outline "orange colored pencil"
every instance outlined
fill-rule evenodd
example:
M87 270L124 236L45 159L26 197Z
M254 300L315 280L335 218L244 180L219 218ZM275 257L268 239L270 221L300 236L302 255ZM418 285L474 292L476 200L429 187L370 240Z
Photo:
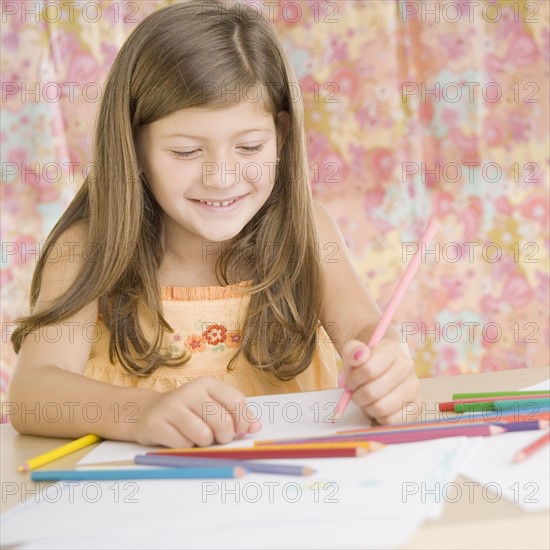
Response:
M145 454L149 455L192 456L225 458L237 460L258 459L312 458L358 457L366 455L369 450L358 445L357 446L342 448L331 447L326 447L322 449L309 449L304 447L297 449L274 449L269 447L263 448L229 449L219 450L215 452L202 449L201 450L189 449L167 452L163 451L151 452Z
M532 443L524 448L514 455L513 462L517 463L522 461L526 459L541 449L546 445L550 443L550 430L541 437L537 439Z

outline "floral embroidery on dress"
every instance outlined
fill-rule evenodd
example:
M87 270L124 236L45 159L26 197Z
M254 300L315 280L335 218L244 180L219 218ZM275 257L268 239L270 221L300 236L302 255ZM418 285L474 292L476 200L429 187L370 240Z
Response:
M240 330L229 330L222 324L213 323L207 324L200 321L194 324L194 329L200 329L206 324L206 329L199 333L194 333L186 337L183 343L184 349L179 343L183 340L183 336L177 333L172 336L172 342L168 348L168 352L173 357L181 355L185 348L192 353L207 351L207 345L213 353L221 352L228 348L238 348L242 340L242 336Z
M203 337L209 345L215 346L225 341L227 330L224 326L217 324L212 324L207 327L203 332Z
M188 336L185 342L185 346L189 351L193 352L201 352L205 350L205 345L200 335L192 335Z
M239 331L226 331L225 343L228 348L236 348L240 346L241 340L241 335Z

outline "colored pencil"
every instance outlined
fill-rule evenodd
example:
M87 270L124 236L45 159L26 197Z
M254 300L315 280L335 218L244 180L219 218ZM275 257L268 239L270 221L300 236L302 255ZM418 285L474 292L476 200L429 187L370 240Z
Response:
M513 458L513 462L520 462L524 460L545 446L550 443L550 431L549 431L529 445L525 447L515 454Z
M63 457L102 440L99 436L93 434L89 434L62 446L30 459L18 467L18 472L25 472L29 471Z
M316 471L310 467L295 465L277 464L263 463L248 461L241 462L232 460L189 456L149 455L136 455L133 461L137 464L156 466L173 467L206 466L210 467L215 466L236 467L241 466L250 472L289 475L296 475L301 476L310 475Z
M494 402L495 411L496 410L506 411L511 410L522 410L527 411L533 408L537 410L542 410L550 408L550 398L545 398L541 399L535 398L536 399L522 400L500 401Z
M383 337L401 301L403 295L410 284L420 264L422 255L422 245L426 245L430 242L438 228L439 224L435 219L431 219L422 238L421 242L415 254L408 264L406 269L397 286L377 326L368 343L368 347L371 348L378 344ZM351 399L351 392L346 389L338 402L336 410L332 418L332 422L337 422L343 415Z
M482 402L456 404L452 406L455 413L474 412L478 412L495 411L494 401L492 402Z
M532 390L530 391L502 391L492 392L470 393L456 393L451 396L453 400L461 399L478 398L484 398L514 396L527 396L531 395L544 394L549 395L550 391L544 390Z
M315 449L319 450L332 449L337 449L361 446L363 448L369 451L377 450L385 446L376 442L372 442L365 439L359 443L351 444L345 440L332 442L313 443L307 442L302 444L300 437L300 442L296 443L281 444L275 440L268 446L273 450L299 450L303 449L310 450ZM211 447L177 448L161 449L154 451L157 454L171 454L175 452L185 452L191 454L211 453L213 456L220 452L244 451L253 449L256 447L229 447L213 446Z
M473 422L480 420L484 420L492 422L505 421L513 422L518 421L550 420L550 410L525 411L511 410L506 411L496 410L494 411L472 412L465 412L460 416L464 417Z
M550 409L550 402L547 400L530 399L517 401L519 400L498 401L482 403L472 403L458 404L454 406L455 413L476 412L499 411L522 410L528 412L534 409L538 412L546 411Z
M473 423L466 420L454 423L437 423L431 424L427 423L399 429L392 428L388 429L379 428L346 432L337 432L337 435L362 435L366 437L371 434L391 433L414 432L437 429L450 429L459 426L465 427L469 426L492 425L500 425L506 427L508 431L516 431L527 430L544 429L550 425L548 420L530 420L519 422L511 422L496 420L484 421L480 421Z
M437 405L440 411L453 411L455 405L459 404L476 403L492 403L496 401L517 400L527 400L531 398L544 398L548 395L541 393L530 396L504 396L497 399L494 398L490 399L475 398L455 400L447 402L441 402Z
M330 436L326 437L288 440L279 440L278 444L300 444L315 443L348 441L349 442L360 442L363 440L376 441L387 444L403 443L408 442L428 440L447 437L472 436L491 436L506 432L504 427L492 425L482 425L462 426L454 428L447 428L428 430L415 430L390 433L369 432L365 435ZM272 443L272 439L266 442L262 441L255 441L254 444L259 448L268 448Z
M191 467L187 468L134 469L92 470L41 470L31 473L31 481L49 481L72 480L77 481L100 480L121 480L144 479L197 479L220 478L229 478L242 477L246 472L245 468L237 467L224 467L216 468L198 467L196 468Z
M311 458L357 457L366 455L369 451L359 445L342 448L308 449L304 448L288 450L281 449L263 448L227 449L214 452L203 450L181 450L166 452L150 452L146 455L168 454L175 456L194 456L211 457L215 455L218 458L224 458L236 460L261 459Z
M501 423L499 422L494 424L501 426L505 428L507 432L537 430L545 429L549 427L550 422L541 420L539 421L527 422L523 422Z
M425 427L471 425L504 423L529 422L540 420L545 421L550 421L550 412L538 413L509 413L504 414L500 411L490 411L491 417L487 418L488 414L478 414L466 415L454 416L436 421L412 423L393 425L379 425L368 428L362 428L336 431L335 435L369 434L367 433L385 431L390 432L403 430L403 426L407 426L413 429L421 429Z

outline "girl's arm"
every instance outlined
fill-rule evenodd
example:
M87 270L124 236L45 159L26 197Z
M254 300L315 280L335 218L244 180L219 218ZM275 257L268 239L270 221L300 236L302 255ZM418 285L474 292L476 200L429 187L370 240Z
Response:
M333 217L325 207L315 201L315 213L320 251L325 251L320 258L324 281L321 321L325 327L330 326L333 342L342 359L346 385L352 393L352 398L362 409L365 415L382 423L392 423L416 419L418 414L411 414L405 419L405 411L420 410L418 406L421 398L420 387L408 346L401 339L397 330L390 325L383 339L371 350L367 346L382 314L380 310L353 267L344 239Z
M93 301L71 317L36 330L28 334L21 347L9 388L9 400L10 422L19 433L61 437L77 437L85 433L95 433L103 437L130 441L131 420L135 419L135 409L143 406L155 393L148 390L124 388L93 380L83 376L92 345L93 331L98 315L98 302ZM56 252L46 264L43 273L41 289L35 308L42 308L66 290L75 278L83 261L82 252L86 237L85 227L81 224L70 228L61 236L54 248Z

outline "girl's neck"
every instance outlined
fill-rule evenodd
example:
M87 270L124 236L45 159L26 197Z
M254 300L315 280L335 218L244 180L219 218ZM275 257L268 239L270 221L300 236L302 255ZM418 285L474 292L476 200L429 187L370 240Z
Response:
M204 247L187 246L184 253L179 249L172 249L168 245L165 249L164 256L158 274L158 282L160 286L196 287L201 286L226 286L219 282L216 276L216 264L221 252L220 246L216 247L216 243L205 243ZM231 271L228 275L228 284L240 283L244 279Z

